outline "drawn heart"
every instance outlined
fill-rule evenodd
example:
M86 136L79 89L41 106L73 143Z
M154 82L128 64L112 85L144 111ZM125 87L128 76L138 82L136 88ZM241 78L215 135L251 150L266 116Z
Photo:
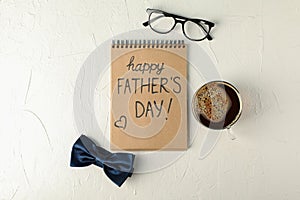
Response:
M126 116L122 115L118 120L114 122L114 126L118 128L122 128L124 130L126 128L127 124L127 120Z

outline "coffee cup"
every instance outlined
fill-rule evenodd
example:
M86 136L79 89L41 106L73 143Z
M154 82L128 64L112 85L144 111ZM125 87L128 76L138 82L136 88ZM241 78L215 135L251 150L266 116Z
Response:
M241 115L242 111L242 103L240 94L238 90L231 84L225 81L216 80L207 83L200 87L195 93L192 100L192 106L194 117L202 124L208 128L213 129L229 129L234 124L235 124Z

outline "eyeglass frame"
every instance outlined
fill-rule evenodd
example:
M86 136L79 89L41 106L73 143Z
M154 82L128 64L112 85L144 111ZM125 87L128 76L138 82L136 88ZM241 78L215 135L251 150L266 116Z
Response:
M172 31L179 22L182 26L182 31L185 37L192 41L201 41L207 39L210 41L213 39L211 35L209 34L211 30L215 25L214 23L209 21L197 18L191 18L185 17L178 15L170 13L157 9L151 9L149 8L145 11L149 14L148 21L144 22L143 24L145 27L148 26L154 31L161 34L166 34ZM171 17L173 18L175 22L173 26L169 31L165 32L160 32L154 29L151 25L150 18L152 13L156 12L154 11L162 13L164 16L165 17ZM190 21L196 24L201 27L201 28L206 34L206 36L200 39L193 39L187 36L185 32L184 25L184 24L189 21ZM207 30L202 26L200 22L202 22L207 25L208 25L208 30Z

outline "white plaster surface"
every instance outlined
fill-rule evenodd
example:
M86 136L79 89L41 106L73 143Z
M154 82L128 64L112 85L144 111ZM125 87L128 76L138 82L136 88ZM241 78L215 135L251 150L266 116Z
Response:
M124 1L82 0L0 0L0 95L0 153L0 200L38 199L48 200L59 199L189 199L216 200L286 200L300 199L300 136L299 132L300 94L300 64L299 60L300 40L300 2L296 0L254 0L250 1L230 0L195 0L191 1L167 0ZM121 188L117 187L105 177L101 169L93 166L87 168L75 169L69 167L71 144L79 137L74 124L72 102L75 81L81 66L89 54L102 42L117 34L131 30L142 28L141 23L147 18L146 7L157 8L183 15L208 19L217 23L213 32L214 40L210 43L206 41L199 43L213 59L223 79L232 82L240 91L244 101L244 112L238 123L232 128L237 139L232 141L224 135L220 140L213 152L205 160L199 160L200 145L205 136L199 134L192 146L177 162L157 172L135 175L127 180Z

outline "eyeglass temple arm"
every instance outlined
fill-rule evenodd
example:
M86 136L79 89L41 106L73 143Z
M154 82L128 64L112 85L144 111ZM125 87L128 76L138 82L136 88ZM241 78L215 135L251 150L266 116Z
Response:
M149 21L147 21L143 23L142 22L143 26L145 26L145 27L149 25Z
M214 39L212 37L208 32L206 38L210 41ZM206 32L206 31L205 30L205 32Z
M149 21L149 20L143 23L144 26L146 27L147 26L152 22L160 18L165 17L161 15L162 16L158 16L153 18ZM150 23L149 24L149 22L150 22Z
M207 30L200 25L206 34L208 35L206 37L210 42L213 38L212 37Z

